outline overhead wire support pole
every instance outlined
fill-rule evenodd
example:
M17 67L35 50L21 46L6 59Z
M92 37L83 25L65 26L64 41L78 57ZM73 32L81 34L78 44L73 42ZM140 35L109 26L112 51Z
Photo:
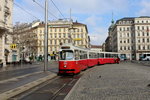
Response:
M45 28L44 41L44 72L47 71L48 63L48 0L45 0Z

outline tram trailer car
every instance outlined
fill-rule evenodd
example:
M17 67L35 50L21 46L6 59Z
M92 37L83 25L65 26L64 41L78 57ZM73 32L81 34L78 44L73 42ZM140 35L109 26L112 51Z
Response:
M59 71L58 73L59 75L64 74L71 74L73 75L79 73L83 70L85 70L90 67L92 67L99 64L116 63L120 62L118 61L116 55L117 57L117 53L107 52L103 52L93 51L89 49L85 49L73 46L71 44L67 45L66 44L62 46L61 47L59 57Z
M88 67L94 67L92 66L98 65L98 53L99 52L95 51L88 50Z

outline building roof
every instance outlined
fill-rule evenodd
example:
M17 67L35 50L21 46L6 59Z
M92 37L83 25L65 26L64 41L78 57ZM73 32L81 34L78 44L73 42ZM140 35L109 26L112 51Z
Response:
M102 48L102 46L100 45L91 45L91 48Z
M125 17L118 20L117 19L117 23L119 21L123 21L134 20L136 18L150 18L150 16L141 16L139 17Z
M73 22L73 25L82 25L86 26L86 25L81 23L75 22Z

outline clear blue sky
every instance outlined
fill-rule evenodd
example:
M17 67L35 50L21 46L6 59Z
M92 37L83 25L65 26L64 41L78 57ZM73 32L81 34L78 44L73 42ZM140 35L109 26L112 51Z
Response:
M70 7L72 10L72 17L75 22L76 20L81 23L86 24L88 27L89 34L91 37L91 43L97 45L101 45L105 40L108 34L108 27L110 26L112 18L112 11L114 16L113 17L114 21L115 21L124 17L133 17L146 16L150 16L150 0L53 0L62 13L65 17L69 18L69 13ZM27 11L31 13L32 14L29 14L25 12L21 9L15 5L14 6L13 23L18 22L31 22L37 18L33 17L34 16L41 20L44 20L44 10L39 6L31 0L14 0L14 2L23 8ZM49 11L58 18L63 18L56 8L54 6L51 1L52 0L49 0ZM41 5L44 6L44 1L46 0L34 0L37 2ZM56 18L50 15L49 20L56 20Z

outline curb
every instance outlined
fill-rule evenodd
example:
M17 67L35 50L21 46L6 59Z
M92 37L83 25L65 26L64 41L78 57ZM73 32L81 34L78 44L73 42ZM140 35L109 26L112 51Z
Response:
M41 78L37 80L32 82L19 87L8 91L0 94L0 100L6 100L21 93L26 91L44 82L51 79L52 78L58 75L55 75L57 74L52 73L51 74L43 78Z

